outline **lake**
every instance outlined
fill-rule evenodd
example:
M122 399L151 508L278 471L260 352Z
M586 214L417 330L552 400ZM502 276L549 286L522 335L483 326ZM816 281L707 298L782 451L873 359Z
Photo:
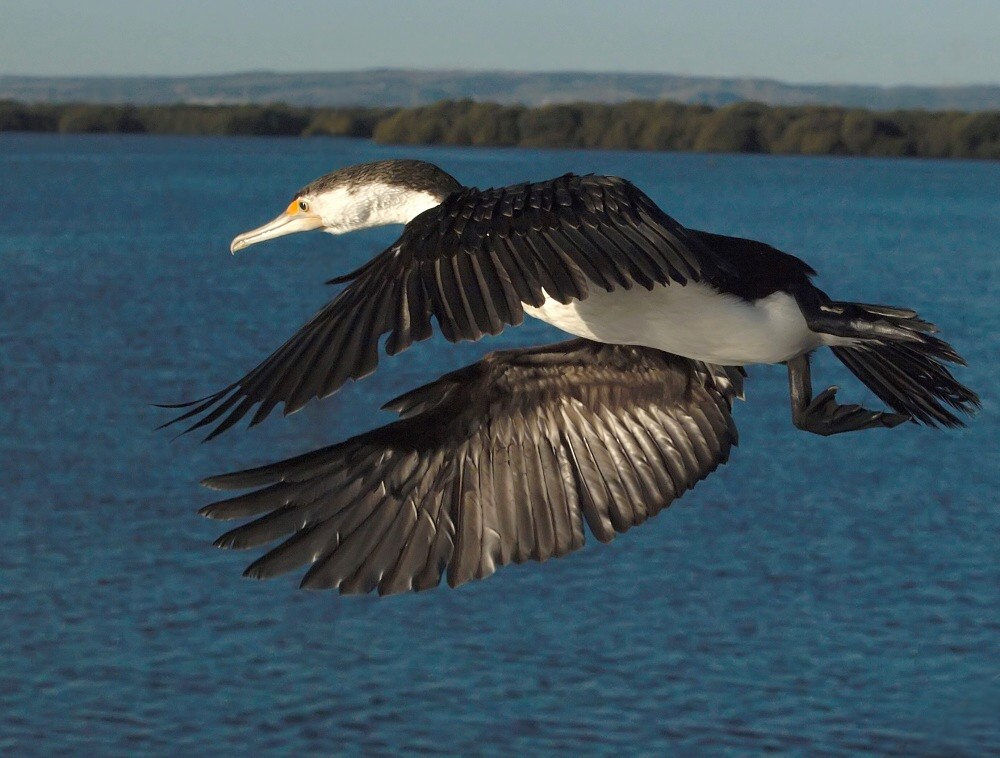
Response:
M617 753L980 754L1000 749L1000 414L995 391L1000 349L1000 163L375 146L366 141L1 134L0 139L0 610L0 753L138 754ZM968 429L944 432L913 426L820 439L791 427L784 368L751 367L746 400L734 409L742 441L729 463L657 518L604 546L595 542L563 559L502 569L485 582L384 599L299 591L296 576L256 583L239 577L252 555L211 548L222 528L194 513L213 496L196 484L202 477L306 452L388 421L382 402L495 349L558 340L553 328L533 322L477 344L450 345L437 337L383 363L375 374L284 420L279 414L250 431L241 426L209 444L153 429L172 415L150 404L199 398L243 375L332 296L324 280L354 268L394 240L391 227L344 236L296 235L229 256L230 238L277 215L300 185L336 167L394 155L432 160L467 184L485 187L573 172L622 174L688 226L759 238L804 258L821 272L816 282L834 298L911 306L937 325L971 365L955 374L983 396L984 407ZM843 402L881 403L828 354L815 361L814 384L841 383Z

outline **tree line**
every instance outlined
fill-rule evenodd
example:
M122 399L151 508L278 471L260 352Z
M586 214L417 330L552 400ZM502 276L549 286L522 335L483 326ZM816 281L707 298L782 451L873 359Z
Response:
M383 144L458 145L501 147L541 147L708 152L1000 159L1000 112L975 112L905 110L886 112L827 106L769 106L757 103L741 103L718 108L669 102L635 101L617 104L583 103L535 107L513 106L459 100L412 108L309 108L280 105L192 105L146 106L78 104L30 104L0 101L0 131L269 136L332 136L369 138Z

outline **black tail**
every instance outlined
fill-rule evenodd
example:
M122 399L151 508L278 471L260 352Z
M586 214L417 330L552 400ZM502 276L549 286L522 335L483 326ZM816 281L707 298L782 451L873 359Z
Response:
M977 394L957 381L946 367L948 363L962 365L966 363L949 344L931 334L937 330L934 325L920 319L915 311L885 306L831 302L820 306L821 313L810 326L814 331L858 340L852 345L830 346L833 352L866 386L895 411L910 415L913 420L931 426L959 427L965 424L948 407L970 416L982 405Z

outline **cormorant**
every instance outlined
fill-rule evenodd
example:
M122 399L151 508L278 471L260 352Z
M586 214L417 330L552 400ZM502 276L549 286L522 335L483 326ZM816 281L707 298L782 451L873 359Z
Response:
M183 405L192 430L212 425L211 439L255 409L250 425L259 423L280 403L287 414L375 370L381 337L390 356L432 335L432 316L448 341L475 340L533 316L581 338L550 347L498 353L389 403L405 418L329 448L269 466L205 480L210 488L264 488L208 506L202 513L213 518L261 517L219 538L223 547L248 547L292 535L247 570L252 576L267 576L310 563L304 586L387 592L435 586L446 566L452 585L489 574L503 563L563 554L583 544L582 518L602 541L654 514L726 460L737 437L729 407L741 390L743 364L784 363L788 370L793 424L820 435L895 426L907 420L948 428L964 423L951 410L972 414L980 399L952 376L945 363L964 363L930 324L906 308L834 301L810 282L815 270L799 259L761 242L685 228L628 181L617 177L569 174L546 181L485 190L465 187L433 164L412 160L386 160L342 168L303 187L277 219L233 239L231 252L289 233L317 229L336 234L379 225L405 224L399 240L359 269L330 281L348 285L293 336L246 376L211 396ZM834 386L812 397L809 355L825 345L894 412L837 404Z

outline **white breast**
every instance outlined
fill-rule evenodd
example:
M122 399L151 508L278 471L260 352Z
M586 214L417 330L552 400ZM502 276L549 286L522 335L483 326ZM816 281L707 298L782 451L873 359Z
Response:
M619 289L609 293L595 286L587 299L563 305L550 298L539 308L524 306L525 312L572 334L608 343L644 345L690 358L723 365L740 365L752 363L779 363L821 345L821 338L808 328L799 308L791 295L779 292L751 303L698 283L654 287L650 292L640 286L628 291Z

